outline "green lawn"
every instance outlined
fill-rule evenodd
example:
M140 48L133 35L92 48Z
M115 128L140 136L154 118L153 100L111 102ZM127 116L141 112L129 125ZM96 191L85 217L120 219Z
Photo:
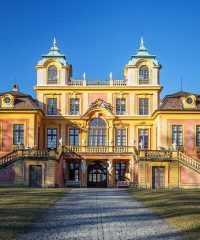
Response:
M39 217L60 198L69 190L65 189L54 188L44 189L20 188L1 188L0 191L0 240L7 239L5 240L11 239L31 227L38 218Z
M154 212L160 216L175 229L183 235L183 239L190 240L195 240L200 239L200 190L139 190L131 189L131 194L143 203L147 207L154 211Z

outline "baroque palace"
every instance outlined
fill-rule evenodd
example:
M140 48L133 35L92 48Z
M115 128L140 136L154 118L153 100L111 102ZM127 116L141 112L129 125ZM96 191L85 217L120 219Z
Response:
M37 82L34 88L36 95L36 99L20 91L18 86L14 85L12 91L0 93L0 186L61 187L125 187L130 185L143 188L200 188L200 95L182 91L166 96L161 101L160 96L161 88L159 76L161 66L154 55L149 54L142 39L137 52L124 67L124 79L117 80L113 78L111 72L107 81L99 80L89 81L84 73L82 79L76 80L72 78L72 66L68 64L65 55L61 54L54 39L53 45L48 54L44 55L36 66L37 74Z

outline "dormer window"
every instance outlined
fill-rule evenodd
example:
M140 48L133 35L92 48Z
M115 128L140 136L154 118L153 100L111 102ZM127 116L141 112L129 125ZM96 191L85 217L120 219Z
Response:
M191 97L187 97L189 98L186 98L186 101L188 104L192 104L193 103L193 99Z
M48 69L48 84L57 84L57 67L55 65L51 65Z
M6 97L5 99L4 97L4 101L6 104L10 104L11 102L11 101L10 97Z
M140 67L139 70L139 84L148 84L149 82L149 71L147 66L144 65Z

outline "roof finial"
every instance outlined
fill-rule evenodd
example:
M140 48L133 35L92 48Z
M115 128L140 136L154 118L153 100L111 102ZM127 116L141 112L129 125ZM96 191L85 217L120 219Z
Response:
M53 43L53 47L52 45L51 51L59 51L59 49L58 49L55 36L54 35Z
M141 37L140 48L140 49L144 49L145 48L144 43L143 37Z
M54 35L53 46L54 47L56 47L56 39Z
M181 91L183 91L183 87L182 76L181 77Z

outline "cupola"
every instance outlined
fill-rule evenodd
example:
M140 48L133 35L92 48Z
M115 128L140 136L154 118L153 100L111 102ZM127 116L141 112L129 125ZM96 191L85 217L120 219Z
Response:
M53 44L48 54L42 55L42 59L40 60L36 66L37 72L37 86L51 86L51 88L54 84L55 86L60 85L65 86L63 85L68 85L68 83L72 75L72 66L68 64L67 60L64 54L61 54L57 45L55 37L54 36Z
M148 53L146 46L145 48L143 37L141 37L140 46L136 54L131 56L131 58L127 65L125 65L124 72L125 77L127 80L129 86L133 86L152 85L158 85L160 84L159 79L159 71L161 68L161 66L156 58L156 56Z

